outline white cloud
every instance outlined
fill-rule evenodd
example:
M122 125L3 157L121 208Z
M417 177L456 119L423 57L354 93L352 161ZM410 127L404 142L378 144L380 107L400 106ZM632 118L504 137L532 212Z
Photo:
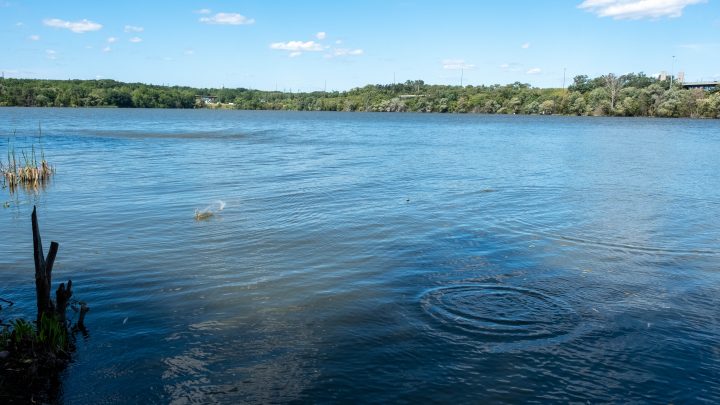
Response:
M447 59L442 61L443 69L450 70L469 70L475 68L475 65L466 63L464 60L460 59L454 60L456 59Z
M339 45L343 43L343 41L341 40L337 40L336 39L335 44Z
M601 17L611 17L614 19L634 19L651 18L655 19L663 17L676 18L681 16L684 8L690 5L704 3L708 0L585 0L577 7L596 14Z
M333 50L333 56L341 57L342 56L356 56L363 55L364 51L361 49L351 49L341 48L337 48Z
M36 41L40 40L41 37L38 35L30 35L28 38L29 40Z
M186 49L184 52L185 55L194 55L195 51L192 49Z
M104 47L102 51L107 53L108 52L112 51L111 50L111 47L109 46L105 46L107 47Z
M15 25L19 27L23 26L25 24L22 22L17 22Z
M194 11L194 13L199 14L210 14L211 12L211 10L206 8L202 8L204 9L201 9Z
M720 47L720 43L692 43L690 44L682 44L678 46L679 48L686 49L699 52L702 51L709 51L717 48Z
M294 58L299 56L302 55L302 52L295 51L297 52L291 52L289 55L290 58Z
M58 58L58 55L57 51L49 49L44 53L46 53L46 57L51 60L54 60Z
M244 16L240 14L236 13L217 13L213 16L209 17L201 17L199 21L207 24L228 25L247 25L254 24L255 20Z
M525 43L521 45L521 48L524 49L529 49L531 44L528 42L529 43Z
M543 71L539 68L531 68L525 73L531 75L538 74L539 74Z
M129 41L133 43L139 43L143 41L142 38L138 37L132 37L134 38L130 38Z
M115 43L117 40L117 38L115 37L108 37L107 39L107 43Z
M324 49L320 44L313 41L290 41L286 42L279 42L270 44L270 48L277 50L282 50L294 52L307 51L321 51Z
M519 72L523 70L522 65L514 62L509 62L511 63L504 63L498 66L504 71L509 72Z
M326 32L319 32L314 36L318 39L321 40L325 39L327 35Z
M144 27L129 25L125 25L124 30L124 32L129 33L135 33L142 32L144 31Z
M102 27L102 25L85 19L78 21L74 22L62 20L55 18L51 19L47 19L43 20L43 24L50 27L67 29L75 33L79 33L81 34L87 32L100 30Z

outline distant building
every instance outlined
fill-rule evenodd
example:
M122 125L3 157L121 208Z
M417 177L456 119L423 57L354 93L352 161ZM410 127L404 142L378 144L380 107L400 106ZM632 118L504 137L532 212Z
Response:
M659 75L658 79L661 81L666 81L668 78L667 72L666 71L662 71Z
M218 101L216 96L204 95L196 95L196 101L201 102L203 102L207 104L214 104Z
M677 80L677 82L681 83L681 84L685 82L685 74L683 71L679 71L681 72L678 72L676 80Z

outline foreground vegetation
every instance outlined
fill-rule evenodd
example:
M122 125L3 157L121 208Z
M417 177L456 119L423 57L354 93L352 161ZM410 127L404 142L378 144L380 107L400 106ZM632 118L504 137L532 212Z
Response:
M42 403L51 402L58 390L60 373L68 364L75 346L74 342L75 332L87 333L84 324L84 318L90 308L84 303L73 300L72 280L61 284L55 292L55 300L51 298L53 266L59 246L58 242L52 242L47 256L44 254L35 207L32 214L33 252L35 267L35 275L37 316L34 322L22 319L16 319L6 323L0 320L0 403ZM79 314L75 323L67 318L68 306ZM0 298L0 302L11 305L15 304L7 299Z
M683 117L720 118L720 91L686 90L676 83L673 87L668 80L661 81L641 73L618 76L610 74L595 78L576 76L568 89L536 88L517 82L509 85L465 86L429 85L420 80L390 85L369 85L347 91L294 93L245 89L218 89L158 86L135 83L124 83L111 80L70 80L0 79L0 106L112 107L159 108L225 108L258 110L417 112L512 114L546 114L620 116ZM215 102L206 104L198 95L210 95L216 97Z

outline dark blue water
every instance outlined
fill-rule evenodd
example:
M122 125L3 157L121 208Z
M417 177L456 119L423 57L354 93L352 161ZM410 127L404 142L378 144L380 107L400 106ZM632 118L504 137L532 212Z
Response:
M11 206L0 210L0 296L18 301L15 307L2 309L3 318L35 315L30 212L36 203L44 239L61 242L54 280L73 279L76 298L89 302L89 338L80 339L75 362L64 372L61 401L71 403L461 402L466 403L512 402L717 403L720 399L720 122L692 120L396 114L0 108L0 153L11 143L18 149L36 142L40 122L44 152L58 172L44 190L0 193ZM213 210L210 220L195 221L194 210Z

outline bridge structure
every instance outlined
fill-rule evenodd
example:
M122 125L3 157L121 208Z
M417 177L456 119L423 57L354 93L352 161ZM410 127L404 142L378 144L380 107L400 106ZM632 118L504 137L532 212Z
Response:
M720 81L701 81L699 82L687 82L682 84L683 88L688 89L695 89L697 88L705 90L711 90L720 89Z

